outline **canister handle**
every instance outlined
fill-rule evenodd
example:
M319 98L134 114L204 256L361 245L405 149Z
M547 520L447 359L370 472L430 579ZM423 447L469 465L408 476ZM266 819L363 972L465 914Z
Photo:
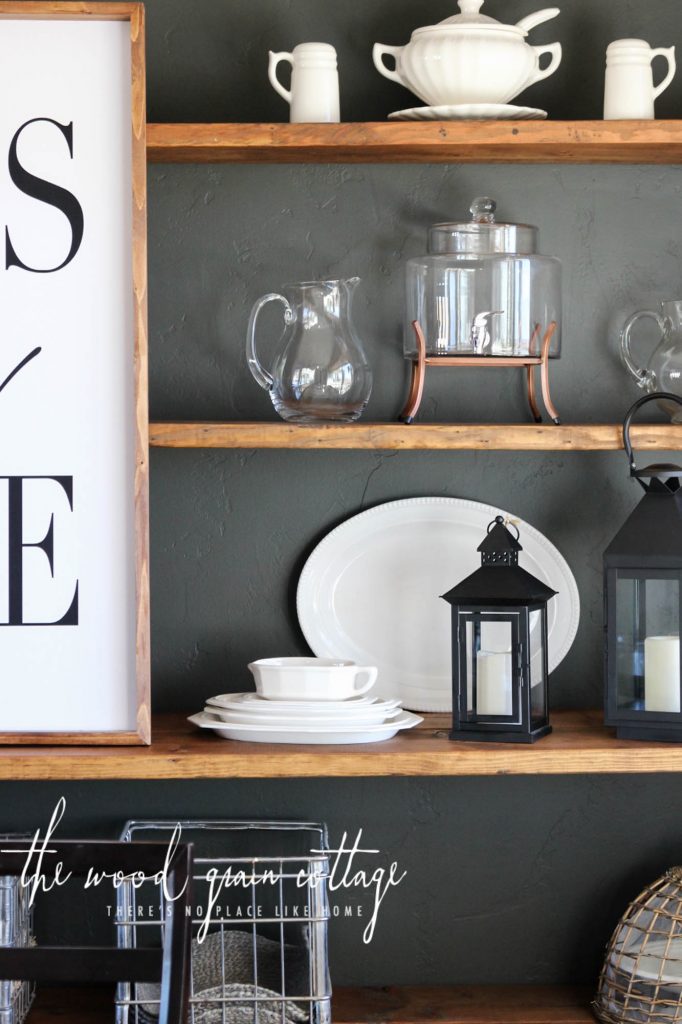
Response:
M675 46L668 48L659 48L651 51L651 61L657 56L662 56L668 61L668 71L666 75L659 85L654 88L653 97L655 99L662 94L672 81L676 73Z
M269 80L273 88L291 105L292 99L292 93L282 85L277 76L277 70L278 66L281 61L287 61L293 69L294 65L294 58L292 54L288 52L277 52L269 51L269 57L268 72Z

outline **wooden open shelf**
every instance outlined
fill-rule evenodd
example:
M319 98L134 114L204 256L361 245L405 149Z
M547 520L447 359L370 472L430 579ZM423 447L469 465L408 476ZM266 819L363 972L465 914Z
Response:
M635 163L670 164L682 163L682 120L624 121L549 121L391 122L324 124L244 124L149 124L147 131L147 150L149 162L316 163L339 162L400 163L436 162L471 163Z
M589 1024L595 1024L588 1005L593 993L587 990L561 986L472 986L449 987L429 987L341 988L334 992L332 1014L333 1024ZM107 1024L114 1019L113 993L106 990L68 989L47 989L38 992L34 1006L27 1020L27 1024L54 1024L68 1020L68 1024Z
M222 740L209 731L196 729L181 716L159 716L153 723L153 739L151 747L92 747L12 746L0 748L0 780L70 780L335 777L552 775L557 774L682 772L682 745L618 740L602 726L602 712L570 711L553 713L554 733L534 745L461 743L448 741L449 715L427 715L422 726L377 744L334 746L257 744Z
M150 424L150 444L157 447L188 448L259 449L414 450L579 451L614 451L622 448L622 429L620 425L459 425L437 424L366 423L331 425L295 425L282 422L237 422L227 423L197 422L163 423ZM682 425L636 425L632 430L633 445L640 449L682 449Z
M594 995L593 991L561 986L464 986L458 987L405 987L338 989L334 995L332 1013L333 1024L580 1024L595 1023L588 1006Z

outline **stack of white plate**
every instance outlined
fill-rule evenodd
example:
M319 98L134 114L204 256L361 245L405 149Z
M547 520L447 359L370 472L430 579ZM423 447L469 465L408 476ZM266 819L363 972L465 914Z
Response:
M420 723L423 719L402 709L400 701L396 699L384 700L376 697L360 696L338 701L303 701L266 699L254 693L218 695L209 699L203 712L190 717L189 721L202 728L211 729L223 738L264 743L321 744L354 744L378 742L392 738L401 730L411 728Z

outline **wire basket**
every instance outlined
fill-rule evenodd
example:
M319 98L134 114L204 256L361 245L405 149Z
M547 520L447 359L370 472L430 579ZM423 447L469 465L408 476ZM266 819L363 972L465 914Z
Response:
M20 877L0 875L0 946L9 947L23 947L31 945L34 941L33 926L33 909L29 904L29 893L27 888L22 885ZM0 1024L20 1024L26 1018L35 994L35 984L29 981L0 980ZM0 834L0 844L4 841L26 840L29 844L32 836L24 834Z
M682 1020L682 867L675 867L668 871L640 894L629 906L611 938L600 978L598 994L593 1005L596 1017L605 1024L668 1024Z
M178 824L182 830L182 841L194 843L192 911L193 933L189 1024L331 1024L331 987L329 975L327 941L329 914L327 884L329 865L326 826L300 822L186 821L128 821L121 837L125 841L171 839ZM118 890L116 913L118 944L124 948L158 944L167 909L162 884L148 883L136 892L128 882ZM124 984L117 989L117 1024L155 1024L159 1010L159 986Z

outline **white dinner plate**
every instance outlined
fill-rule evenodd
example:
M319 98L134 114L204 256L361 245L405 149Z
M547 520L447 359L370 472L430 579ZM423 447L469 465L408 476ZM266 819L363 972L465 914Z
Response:
M388 502L352 517L325 537L308 558L298 583L297 614L306 640L317 656L345 658L380 668L374 691L379 697L400 699L407 708L423 711L450 711L452 706L450 606L440 597L480 566L479 545L497 514L514 520L520 532L521 552L518 563L558 592L548 605L549 668L552 672L570 650L578 628L580 605L576 583L568 564L551 542L533 527L499 509L476 502L457 498L427 497Z
M394 737L400 730L412 728L424 720L407 712L402 712L400 716L385 724L355 728L346 727L338 728L321 728L307 729L298 725L291 729L286 729L281 726L248 725L226 724L210 714L202 713L191 716L187 719L198 727L210 729L222 738L261 743L326 745L327 744L359 744L379 742Z
M225 722L252 725L281 725L287 728L292 728L296 726L308 727L337 727L352 728L382 724L400 715L403 710L398 706L386 710L380 706L376 708L366 708L362 713L337 711L332 714L320 715L305 714L292 712L264 715L254 707L254 710L239 710L223 709L207 703L205 711Z
M322 715L333 714L339 711L345 713L359 713L380 707L387 711L400 705L399 699L385 700L375 697L352 698L346 701L276 701L263 698L257 694L250 692L219 695L209 698L206 703L212 707L240 711L249 710L264 715L275 715L296 713Z
M388 115L388 119L399 120L430 121L465 120L542 120L547 118L547 112L538 108L533 108L508 104L459 104L453 105L427 106L415 107L393 112Z

